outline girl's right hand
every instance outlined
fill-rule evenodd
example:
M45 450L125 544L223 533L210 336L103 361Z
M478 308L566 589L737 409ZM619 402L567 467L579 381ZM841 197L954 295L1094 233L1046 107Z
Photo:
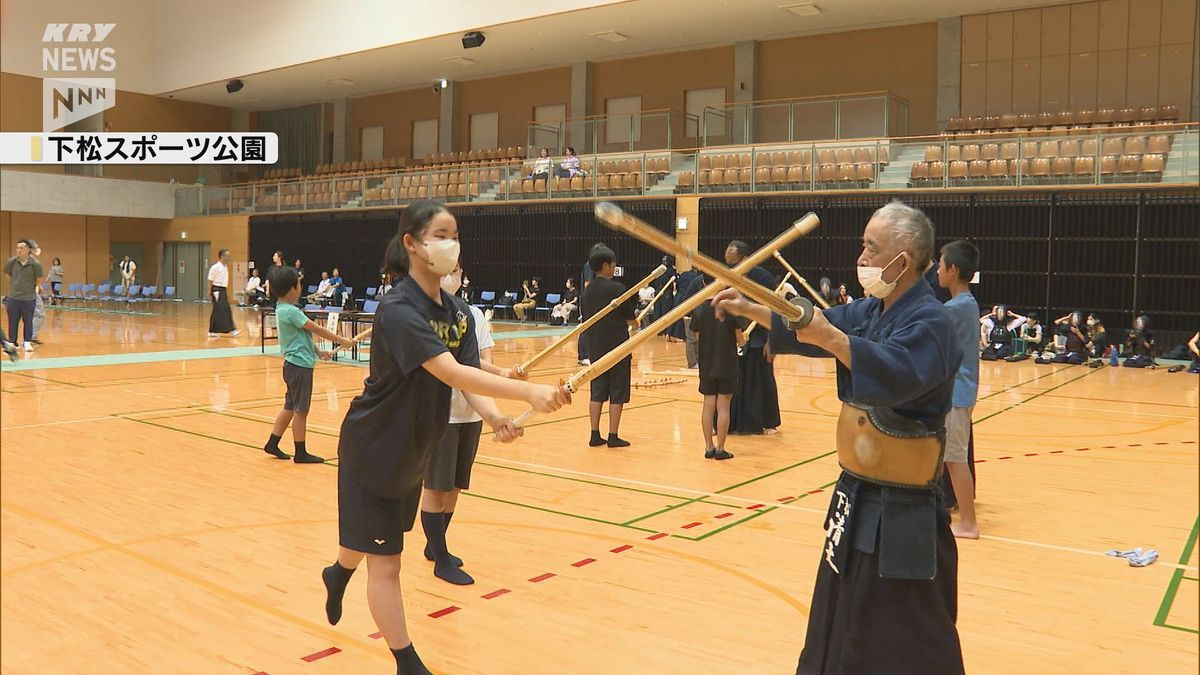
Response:
M543 413L554 412L564 405L571 403L571 396L566 387L540 384L534 384L531 389L526 401L538 412Z

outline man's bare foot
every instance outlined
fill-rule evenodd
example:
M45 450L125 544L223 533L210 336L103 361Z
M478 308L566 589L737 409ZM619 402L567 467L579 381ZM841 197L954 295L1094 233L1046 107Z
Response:
M978 539L980 535L979 528L977 524L969 528L963 526L961 522L952 522L950 527L954 537L965 539Z

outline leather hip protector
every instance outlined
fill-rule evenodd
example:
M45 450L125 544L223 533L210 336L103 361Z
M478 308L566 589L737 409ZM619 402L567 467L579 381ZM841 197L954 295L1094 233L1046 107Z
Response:
M920 422L901 416L887 408L861 408L844 402L837 426L837 446L839 465L848 473L864 481L890 486L928 489L937 485L942 470L945 440L944 428L931 432Z

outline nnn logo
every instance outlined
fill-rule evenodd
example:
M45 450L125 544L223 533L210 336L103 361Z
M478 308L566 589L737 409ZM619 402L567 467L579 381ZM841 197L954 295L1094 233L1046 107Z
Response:
M115 105L116 87L114 78L78 78L64 79L44 78L43 83L43 131L56 131L76 122L87 118L111 108Z

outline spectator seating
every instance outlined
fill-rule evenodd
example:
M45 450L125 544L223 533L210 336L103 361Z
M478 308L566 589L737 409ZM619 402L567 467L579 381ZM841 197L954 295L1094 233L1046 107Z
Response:
M1019 177L1021 184L1093 182L1098 174L1103 182L1153 182L1161 179L1173 138L1171 134L1140 135L1072 138L1047 135L1015 141L985 142L956 142L945 145L930 145L925 148L923 159L914 163L911 170L909 185L942 185L943 178L950 186L999 184L1015 184Z
M1148 125L1177 122L1179 118L1179 111L1176 105L1148 106L1150 107L1070 111L1054 113L1008 113L1001 115L951 117L944 134L955 135L986 133L1009 133L1027 131L1067 131L1100 127Z
M701 154L698 161L698 176L686 171L682 171L676 192L687 193L694 191L697 179L700 192L730 192L776 190L855 188L869 188L876 181L876 167L883 168L889 163L889 152L887 146L879 146L879 156L876 158L876 144L865 146L812 147L804 150L788 150L726 153L722 154Z

